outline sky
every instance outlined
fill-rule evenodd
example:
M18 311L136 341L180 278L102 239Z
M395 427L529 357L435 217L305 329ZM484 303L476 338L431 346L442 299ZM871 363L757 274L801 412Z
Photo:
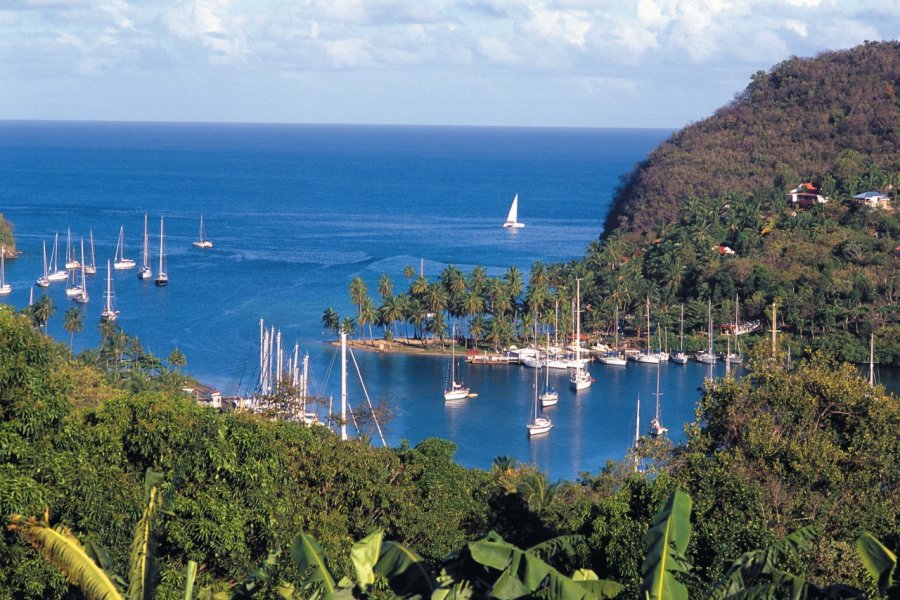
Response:
M168 121L677 128L706 117L746 87L751 75L793 56L806 56L900 36L900 2L891 0L139 0L0 0L0 119Z

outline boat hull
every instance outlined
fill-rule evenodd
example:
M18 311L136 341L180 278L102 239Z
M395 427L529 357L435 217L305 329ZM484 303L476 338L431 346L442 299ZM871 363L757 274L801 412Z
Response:
M696 356L696 360L701 363L708 364L715 364L717 361L717 357L714 355L706 353L701 353Z
M53 273L50 273L47 277L48 281L53 282L62 281L68 279L68 273L65 271L57 271Z
M633 356L632 359L634 362L646 364L659 364L660 360L658 356L653 354L640 353Z
M166 274L161 274L156 278L155 283L156 286L161 287L168 285L169 280Z
M548 433L553 425L550 419L543 417L539 417L532 422L526 425L527 431L529 436L534 436Z
M152 270L147 267L142 267L138 273L138 278L142 280L150 279L152 276Z
M79 294L72 298L74 302L81 304L85 304L89 302L89 295L85 292L83 292Z
M12 288L11 284L5 284L1 286L0 287L0 295L7 295L11 293L12 292Z
M505 228L514 229L524 228L525 224L520 222L507 222L503 224L504 229Z
M598 356L598 361L603 364L611 365L616 366L626 366L628 361L620 356Z
M90 275L96 275L97 270L95 266L91 266L89 265L84 267L84 270L85 274Z
M545 393L541 395L540 400L543 407L548 407L556 405L558 402L558 393L553 392L551 393Z
M113 264L113 268L116 270L126 270L135 268L136 264L134 260L130 259L125 259L118 261Z
M109 312L105 310L101 314L100 318L102 322L108 322L115 321L119 315L119 311L113 311Z
M50 280L47 276L43 276L39 278L38 278L35 283L36 286L44 288L48 288L50 284Z
M684 365L688 363L688 356L684 354L677 353L670 357L670 362L681 365Z
M445 401L450 401L461 400L465 399L469 397L469 388L461 388L444 392L444 397Z
M208 241L196 241L192 243L192 245L197 248L206 249L212 248L213 246L212 242Z
M68 288L66 290L66 296L69 298L73 298L79 295L84 292L80 286Z

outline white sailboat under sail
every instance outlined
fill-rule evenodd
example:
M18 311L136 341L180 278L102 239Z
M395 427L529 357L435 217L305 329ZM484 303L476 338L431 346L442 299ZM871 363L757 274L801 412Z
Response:
M197 248L206 249L213 247L213 243L206 238L204 224L203 220L203 216L201 213L200 217L199 234L198 240L193 242L192 245Z
M510 228L514 229L523 228L525 224L517 220L518 210L518 194L515 195L508 213L506 221L503 225L504 228Z

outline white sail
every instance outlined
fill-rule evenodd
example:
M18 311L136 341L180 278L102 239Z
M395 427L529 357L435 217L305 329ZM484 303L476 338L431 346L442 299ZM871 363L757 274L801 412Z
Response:
M510 207L506 222L503 225L503 227L510 228L520 228L524 227L524 223L520 223L517 219L518 211L518 194L515 194L514 198Z

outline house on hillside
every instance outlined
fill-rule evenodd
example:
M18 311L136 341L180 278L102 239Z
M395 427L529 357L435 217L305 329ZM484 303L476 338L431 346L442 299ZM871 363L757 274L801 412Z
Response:
M721 256L727 256L736 255L736 252L727 245L722 244L722 245L713 246L712 250L716 252Z
M195 401L199 404L218 409L222 408L222 396L220 391L210 386L198 383L191 387L185 387L184 391L194 397Z
M874 209L890 210L891 205L889 196L880 192L872 191L868 191L856 195L852 197L852 200L859 205Z
M816 204L824 204L829 200L821 194L819 189L811 182L802 183L796 188L787 193L790 198L791 203L796 206L803 208L808 208Z

